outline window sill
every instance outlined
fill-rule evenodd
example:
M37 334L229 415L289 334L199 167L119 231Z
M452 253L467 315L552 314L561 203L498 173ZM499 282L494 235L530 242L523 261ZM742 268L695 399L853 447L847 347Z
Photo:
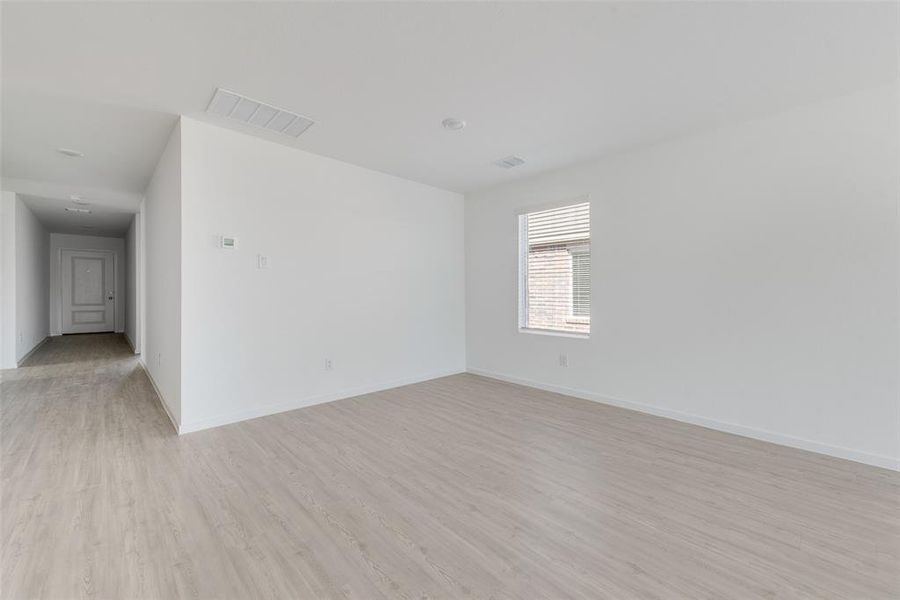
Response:
M547 329L543 329L519 327L518 332L522 333L547 336L553 336L580 339L589 339L590 335L589 333L583 333L568 331Z

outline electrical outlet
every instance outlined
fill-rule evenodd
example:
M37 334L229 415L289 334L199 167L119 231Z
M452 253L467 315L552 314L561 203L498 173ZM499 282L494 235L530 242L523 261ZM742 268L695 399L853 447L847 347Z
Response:
M327 371L332 371L333 369L333 363L331 359L327 358L325 360L324 369Z
M24 340L24 332L20 332L22 331L18 332L18 340L19 342L23 342Z
M568 367L568 359L567 354L560 354L559 357L559 366L562 367Z

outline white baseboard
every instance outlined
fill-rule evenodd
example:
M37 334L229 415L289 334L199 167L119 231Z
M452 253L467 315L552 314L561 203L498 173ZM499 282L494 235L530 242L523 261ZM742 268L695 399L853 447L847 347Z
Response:
M844 447L827 444L779 433L716 420L700 416L645 404L628 401L583 390L548 384L469 366L466 372L490 378L553 392L667 418L712 429L789 447L805 450L897 471L900 471L900 459L888 456L868 453Z
M47 335L30 350L20 359L16 361L16 368L18 368L39 349L46 343L49 341L50 337L51 336Z
M165 413L168 417L176 433L179 433L179 426L177 422L174 418L168 404L146 365L144 362L143 357L138 361L141 366L152 386L156 394Z
M264 405L250 409L228 413L182 424L179 430L179 434L184 434L288 411L389 389L465 372L463 368L431 372L415 376L364 386L360 386L326 394Z

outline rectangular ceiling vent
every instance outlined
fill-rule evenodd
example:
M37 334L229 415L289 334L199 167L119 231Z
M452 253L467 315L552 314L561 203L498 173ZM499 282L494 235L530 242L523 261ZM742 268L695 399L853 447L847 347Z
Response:
M297 138L316 122L310 119L287 110L276 107L251 99L218 87L207 109L208 113L233 120L256 127Z
M524 159L514 155L513 155L500 159L494 162L495 165L505 169L510 169L521 165L525 163Z

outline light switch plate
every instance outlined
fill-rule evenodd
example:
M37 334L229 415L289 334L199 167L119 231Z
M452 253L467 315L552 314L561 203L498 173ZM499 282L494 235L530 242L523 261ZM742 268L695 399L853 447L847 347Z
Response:
M269 264L269 257L261 254L259 254L258 257L258 268L260 269L264 269L268 268Z

